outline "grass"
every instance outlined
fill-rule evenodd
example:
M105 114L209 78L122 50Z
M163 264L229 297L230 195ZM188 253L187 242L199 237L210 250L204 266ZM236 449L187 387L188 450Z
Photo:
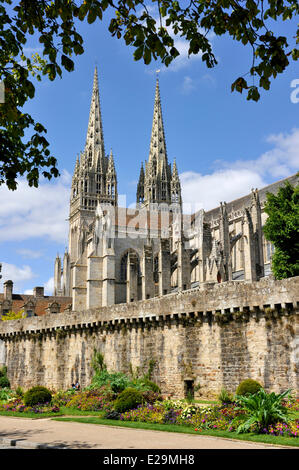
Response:
M192 401L195 403L202 404L220 404L221 402L217 400L203 400L199 399L197 400L197 399Z
M49 413L44 413L24 412L4 411L0 411L0 416L7 416L16 417L27 418L38 419L47 418L55 416L62 416L66 414L60 411L56 413L51 412Z
M60 411L55 413L54 412L46 413L23 412L7 411L0 411L0 416L8 416L28 418L39 419L60 416L83 416L87 417L90 416L95 416L99 417L101 415L101 411L85 411L79 410L74 408L60 407Z
M282 446L288 446L299 447L299 439L291 437L265 435L261 435L250 433L242 434L238 434L235 432L216 430L208 430L199 432L190 427L181 425L161 424L157 424L141 422L125 422L123 421L106 419L98 417L90 417L74 418L58 417L52 419L59 421L71 421L84 423L122 427L169 432L183 433L187 434L206 435L222 438L242 440L263 443Z

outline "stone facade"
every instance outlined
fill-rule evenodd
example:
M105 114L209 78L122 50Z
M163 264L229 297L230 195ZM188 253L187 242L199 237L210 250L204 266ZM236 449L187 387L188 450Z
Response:
M296 175L259 190L252 190L251 194L229 203L221 202L220 206L210 211L202 210L191 215L183 214L180 181L176 161L171 165L168 160L158 79L156 85L152 128L148 161L141 167L136 196L136 209L129 209L118 206L117 178L113 154L105 155L103 131L99 94L97 69L95 71L85 149L76 161L71 190L69 225L69 246L64 255L63 263L58 255L55 261L54 280L54 296L72 296L72 308L76 311L134 301L186 290L200 286L207 282L225 282L233 280L256 281L271 273L271 259L273 248L264 238L262 228L266 219L264 208L267 190L275 193L287 180L294 185L299 181Z
M267 191L275 193L287 181L296 185L299 178L295 175L238 199L206 212L202 210L191 215L183 214L180 182L176 163L168 164L159 86L157 79L149 159L141 170L138 184L136 209L121 208L118 204L117 177L112 152L105 154L97 75L95 71L85 150L76 161L71 190L69 225L69 246L62 261L57 255L54 272L54 294L41 316L8 322L0 322L0 362L7 365L9 378L13 387L20 386L27 388L37 383L55 389L67 389L77 378L83 387L89 384L92 376L91 359L95 349L103 353L109 370L128 371L132 369L146 372L150 360L154 361L153 379L159 384L164 394L181 397L191 388L197 396L217 395L223 386L233 392L241 380L250 377L260 381L267 390L281 391L290 388L298 392L298 325L299 277L276 281L271 276L272 247L262 235L266 217L264 209ZM13 304L12 284L5 283L4 301L0 298L0 308ZM27 306L41 305L34 299L28 299ZM43 298L37 289L35 297ZM65 302L71 305L62 309Z
M92 376L91 361L94 349L103 352L108 369L127 372L131 369L148 371L149 360L154 360L153 378L160 386L164 394L179 397L184 396L187 383L191 383L195 391L195 397L210 397L218 394L222 387L234 391L241 380L250 377L259 381L268 390L280 391L291 388L298 393L299 387L299 316L299 277L276 281L270 278L251 283L234 281L221 284L212 283L196 289L161 296L146 300L77 312L72 312L0 323L0 360L7 365L9 378L13 386L28 388L34 384L43 384L54 389L67 389L77 378L83 387L89 384Z

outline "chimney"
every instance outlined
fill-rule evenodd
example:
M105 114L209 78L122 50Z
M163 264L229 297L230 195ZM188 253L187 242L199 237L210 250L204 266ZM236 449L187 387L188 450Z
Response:
M13 285L13 283L10 279L3 284L4 288L4 300L12 301Z
M36 297L44 297L44 287L34 287L33 290L33 295Z

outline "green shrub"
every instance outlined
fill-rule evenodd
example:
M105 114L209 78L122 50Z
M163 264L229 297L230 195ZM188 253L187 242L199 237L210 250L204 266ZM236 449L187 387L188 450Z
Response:
M24 393L22 388L19 386L16 388L15 394L19 397L23 397Z
M257 430L257 432L261 432L270 425L274 425L278 422L283 423L288 423L290 414L290 411L284 406L283 401L286 397L290 395L290 389L280 394L268 393L261 387L257 393L246 396L238 396L237 401L238 407L235 409L245 411L245 414L241 417L243 421L237 428L237 433L247 432L251 430Z
M161 394L153 391L151 390L144 390L146 391L142 391L143 401L144 403L153 404L158 401L162 401L163 400Z
M243 381L242 381L237 388L236 393L236 395L242 396L254 394L258 392L262 387L262 385L258 382L252 379L247 379Z
M113 392L119 393L129 386L130 380L126 375L120 372L116 372L110 373L105 369L101 370L103 371L99 371L93 376L91 385L87 388L92 389L98 389L105 385L109 385Z
M6 377L7 375L7 368L8 367L4 366L0 368L0 377Z
M13 391L11 389L7 388L3 388L1 389L0 390L0 403L1 401L5 402L9 400L9 399L13 397Z
M138 390L143 391L152 391L156 393L161 393L161 391L158 385L144 376L140 378L136 379L135 379L127 385Z
M158 385L154 382L150 380L145 378L144 380L143 378L143 383L145 387L152 391L156 393L161 393L161 391Z
M8 376L1 376L0 379L0 389L3 388L10 388L10 383L8 378L6 377Z
M223 404L231 404L233 402L233 398L231 394L224 388L222 388L220 394L218 396L218 400Z
M51 392L45 387L41 386L35 386L28 390L24 395L24 404L27 406L34 406L38 404L43 404L49 402L51 402L52 398Z
M134 388L130 387L129 387L119 394L119 395L114 404L114 410L120 413L136 408L137 406L143 402L143 397L141 392Z

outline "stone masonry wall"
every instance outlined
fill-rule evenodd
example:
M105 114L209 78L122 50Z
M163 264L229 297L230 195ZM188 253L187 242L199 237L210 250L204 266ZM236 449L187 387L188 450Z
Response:
M223 387L233 392L241 380L250 377L259 381L268 390L280 391L290 388L299 393L299 322L298 318L299 277L279 281L267 278L254 283L238 282L234 281L221 284L209 284L200 288L128 304L122 304L81 312L54 314L7 322L0 322L0 362L6 364L12 387L21 386L25 389L37 384L44 385L55 390L68 388L77 378L83 387L90 383L93 371L90 365L94 349L100 350L104 355L108 369L127 372L131 369L147 372L150 360L154 360L153 378L160 386L164 394L179 397L184 396L184 382L193 379L196 391L195 397L216 396Z

